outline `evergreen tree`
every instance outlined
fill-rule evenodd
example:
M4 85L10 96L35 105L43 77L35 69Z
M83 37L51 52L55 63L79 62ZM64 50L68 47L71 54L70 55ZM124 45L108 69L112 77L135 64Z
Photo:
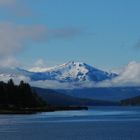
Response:
M43 102L42 99L39 98L36 93L33 92L29 84L24 82L25 81L21 81L19 85L18 86L14 84L13 80L11 79L7 82L9 83L0 82L0 108L31 108L42 107L46 105L47 104Z

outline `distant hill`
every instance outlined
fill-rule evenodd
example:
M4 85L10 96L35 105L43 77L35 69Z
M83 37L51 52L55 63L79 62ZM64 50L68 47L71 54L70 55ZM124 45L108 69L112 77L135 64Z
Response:
M48 104L57 105L61 105L66 106L64 105L73 106L71 105L76 106L74 105L78 106L76 105L81 106L103 106L111 105L115 105L119 104L116 102L112 102L99 100L89 99L84 99L71 96L63 94L59 92L57 92L53 90L47 89L37 88L33 87L33 89L43 100L47 101Z
M113 101L119 101L124 99L131 98L136 96L140 96L140 87L102 87L98 88L86 88L74 89L58 90L57 91L65 94L68 95L75 97L81 98L94 99L100 100Z
M123 100L120 101L121 105L127 105L138 106L136 105L140 106L140 96L136 96L136 97Z

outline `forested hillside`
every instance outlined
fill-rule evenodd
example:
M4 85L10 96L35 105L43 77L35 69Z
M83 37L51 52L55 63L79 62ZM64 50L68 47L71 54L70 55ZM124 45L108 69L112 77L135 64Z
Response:
M23 82L25 81L21 81L19 85L15 85L12 79L7 82L9 83L0 82L0 107L1 109L8 108L31 108L42 107L46 104L41 100L43 99L39 98L37 94L32 91L30 85L26 83Z

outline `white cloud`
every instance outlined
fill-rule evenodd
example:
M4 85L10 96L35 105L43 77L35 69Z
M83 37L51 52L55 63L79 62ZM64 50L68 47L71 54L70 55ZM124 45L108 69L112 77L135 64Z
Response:
M0 0L0 6L8 6L15 5L17 2L17 0Z
M41 41L47 37L46 35L47 27L39 25L30 26L22 25L18 25L10 23L0 23L0 50L0 55L10 54L13 53L26 46L25 43L30 42L36 42Z
M35 66L38 67L44 67L45 65L45 63L43 59L39 59L35 62Z
M20 64L17 59L11 56L8 56L5 58L0 59L0 67L16 67L20 65Z
M116 80L114 81L119 83L117 84L121 83L123 85L127 85L125 86L129 85L128 86L134 85L138 86L136 85L140 85L140 63L138 63L134 61L131 62L125 67L123 71L118 78L114 79Z
M47 65L45 61L42 59L38 59L31 68L31 65L30 68L28 70L32 72L43 72L47 70L46 65Z
M0 7L2 11L0 14L6 16L11 17L9 18L13 17L16 18L20 18L27 17L25 18L30 17L34 17L36 14L32 11L31 7L29 7L27 3L25 2L27 1L21 0L0 0Z
M19 75L18 76L12 77L13 80L15 84L19 84L22 79L24 81L30 83L30 78L25 76ZM8 75L1 75L0 73L0 81L7 82L10 78L11 80L11 77Z
M25 48L27 44L32 43L34 43L47 42L50 35L51 34L58 37L59 35L61 40L62 36L62 31L64 36L65 37L72 37L75 35L75 31L74 34L72 34L69 33L70 32L69 29L67 34L67 30L65 28L60 30L58 31L60 32L55 32L55 30L51 31L50 29L49 32L47 26L43 25L20 25L12 23L7 22L4 22L0 23L0 59L4 59L5 62L5 57L7 60L7 56L9 59L9 56L13 57L13 56L24 48ZM44 63L41 59L35 64L40 66ZM65 33L64 31L65 29ZM73 30L72 31L73 33ZM77 35L77 32L76 33ZM55 37L54 38L55 40Z
M0 57L1 61L6 61L6 60L10 61L9 56L13 56L10 58L15 59L13 58L12 58L15 54L25 47L26 47L26 43L33 42L37 42L46 41L47 39L47 28L46 26L36 25L18 25L10 23L0 23ZM8 56L8 60L7 58Z
M125 86L140 86L140 63L138 63L134 61L130 62L127 66L120 70L122 71L119 74L119 76L111 80L107 80L99 83L95 86L102 87L110 87Z

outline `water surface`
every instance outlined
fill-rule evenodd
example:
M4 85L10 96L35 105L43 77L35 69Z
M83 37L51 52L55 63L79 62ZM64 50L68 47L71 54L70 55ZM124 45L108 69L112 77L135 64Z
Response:
M72 111L64 111L52 112L42 113L30 115L0 115L0 140L95 140L140 140L140 107L93 107L88 110Z

